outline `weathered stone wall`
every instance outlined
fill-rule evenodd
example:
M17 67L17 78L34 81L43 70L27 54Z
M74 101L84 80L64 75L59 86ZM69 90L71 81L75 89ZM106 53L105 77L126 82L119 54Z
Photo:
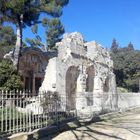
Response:
M140 93L118 93L118 109L123 110L121 111L125 110L135 107L140 107Z
M84 116L91 116L94 111L98 111L102 110L102 102L101 95L108 94L107 99L114 102L107 102L111 104L111 108L107 109L111 109L115 108L116 102L115 97L116 93L116 89L115 76L113 73L113 62L111 59L108 51L95 42L91 42L85 43L84 39L80 33L75 32L73 33L64 35L64 37L61 42L57 43L58 48L58 52L57 57L50 59L47 68L46 66L46 71L45 78L42 85L40 90L50 91L49 90L58 92L60 96L63 96L63 109L72 110L76 109L78 113ZM89 104L89 98L92 101ZM113 95L115 96L109 96L109 94Z
M51 59L50 59L47 66L46 67L45 74L46 72L44 79L40 88L40 91L47 91L45 92L50 91L54 91L52 92L56 91L56 71L57 73L56 64L56 60L57 62L56 57L55 57Z
M22 77L23 81L23 88L26 90L28 90L34 94L38 91L43 79L44 79L45 71L45 69L48 63L48 58L49 60L48 56L45 55L44 52L43 52L38 48L26 48L22 49L21 55L19 61L19 71Z

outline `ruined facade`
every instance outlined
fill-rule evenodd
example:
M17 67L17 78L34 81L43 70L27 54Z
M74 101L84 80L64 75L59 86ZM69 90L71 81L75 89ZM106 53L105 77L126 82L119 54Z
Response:
M38 92L44 79L45 74L45 70L48 64L48 60L50 59L53 54L54 53L48 52L43 52L41 49L37 48L24 48L22 51L21 56L19 62L19 71L22 77L23 83L23 88L28 91L32 92L34 94Z
M71 111L76 110L78 115L86 117L92 117L93 112L100 111L104 109L108 109L111 110L115 109L116 105L116 89L115 76L113 72L113 61L111 60L109 52L105 49L99 44L94 41L90 42L84 42L84 39L80 33L74 32L75 33L65 34L61 42L57 43L58 51L56 52L42 52L41 50L33 48L28 48L23 50L20 60L20 72L23 78L25 89L30 89L33 93L38 89L40 94L42 92L52 91L56 91L61 99L62 105L58 108L64 111L68 110Z
M24 84L24 88L25 90L29 90L33 92L33 93L37 90L38 90L41 85L42 82L45 74L45 68L47 65L48 60L39 49L33 49L27 48L23 50L25 51L23 53L22 51L22 56L20 57L19 70L22 75L23 82Z
M79 110L80 113L85 113L87 116L90 112L102 110L103 106L107 106L112 109L115 108L115 104L114 99L116 93L116 89L115 76L113 72L113 61L111 60L109 52L100 45L95 42L96 41L90 42L84 42L84 39L80 33L75 32L70 34L65 34L61 42L57 43L58 49L57 56L49 59L48 64L46 68L45 75L44 79L40 88L40 91L57 91L60 97L66 97L63 100L64 105L63 107L67 110ZM101 103L104 102L104 105ZM102 99L99 97L103 97ZM105 97L105 101L103 100Z

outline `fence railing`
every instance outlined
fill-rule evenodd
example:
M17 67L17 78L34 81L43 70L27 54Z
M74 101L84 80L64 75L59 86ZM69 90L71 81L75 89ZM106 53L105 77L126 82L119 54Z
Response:
M0 91L0 137L3 137L4 135L17 133L20 132L26 132L31 131L38 128L41 128L53 125L59 125L61 121L66 121L72 120L77 117L79 118L79 115L91 116L93 116L89 114L94 114L94 111L98 110L102 113L110 111L119 108L121 109L131 107L140 106L139 100L140 98L140 94L123 94L101 93L97 94L85 92L86 93L77 93L67 96L64 94L59 94L56 92L38 92L37 94L29 92L21 91L14 92L4 91Z
M19 132L30 131L34 129L41 128L54 124L56 125L60 122L67 119L71 119L74 118L76 113L73 111L65 111L67 110L61 106L64 106L63 100L64 96L59 97L57 93L53 93L49 92L49 93L42 92L37 95L33 94L33 95L29 92L16 92L0 91L0 137L4 136L6 134L11 134Z

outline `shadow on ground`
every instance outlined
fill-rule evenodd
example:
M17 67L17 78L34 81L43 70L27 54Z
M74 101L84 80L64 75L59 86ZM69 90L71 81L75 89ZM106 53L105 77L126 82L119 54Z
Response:
M28 135L29 136L25 139L28 140L140 140L140 109L138 110L131 110L124 112L111 113L98 116L99 115L94 116L94 117L91 121L85 122L78 121L77 119L72 120L67 122L65 121L53 126L39 130L36 131ZM15 140L17 139L12 139Z
M140 110L128 110L130 111L114 113L105 115L97 116L96 115L96 120L94 117L92 121L86 123L82 123L78 122L80 125L76 128L71 128L70 126L69 130L66 131L62 133L50 137L50 140L52 139L55 140L140 140ZM45 138L44 140L46 140Z

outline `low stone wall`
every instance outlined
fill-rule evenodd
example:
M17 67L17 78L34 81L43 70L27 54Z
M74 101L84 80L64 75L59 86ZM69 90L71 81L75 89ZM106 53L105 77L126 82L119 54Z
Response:
M140 107L140 93L118 93L118 108L121 110L126 110L130 108L136 107Z

